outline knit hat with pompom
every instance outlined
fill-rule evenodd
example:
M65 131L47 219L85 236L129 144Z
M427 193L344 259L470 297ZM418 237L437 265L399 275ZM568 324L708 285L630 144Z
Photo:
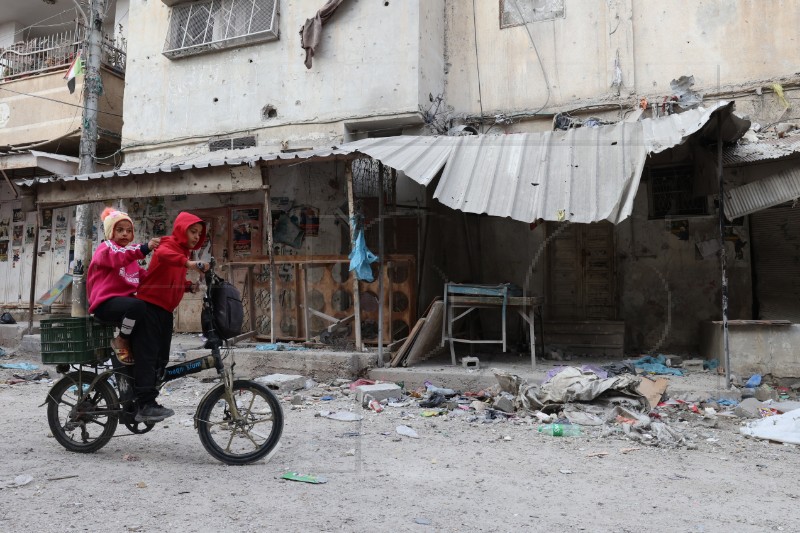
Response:
M133 227L133 222L127 213L115 209L108 206L102 213L100 218L103 222L105 239L112 240L114 228L118 222L125 220L129 221Z

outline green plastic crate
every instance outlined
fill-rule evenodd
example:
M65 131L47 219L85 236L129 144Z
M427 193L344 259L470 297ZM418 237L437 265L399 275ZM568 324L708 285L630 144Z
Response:
M114 327L97 324L92 317L65 317L47 319L40 321L42 356L42 363L47 364L55 364L66 363L71 364L92 363L105 360L109 353L109 345L114 333Z

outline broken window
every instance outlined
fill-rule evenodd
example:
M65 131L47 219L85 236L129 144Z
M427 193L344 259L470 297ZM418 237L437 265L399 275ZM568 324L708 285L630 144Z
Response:
M708 214L708 203L705 196L696 196L693 192L694 177L691 165L690 166L673 167L651 168L649 174L649 207L651 219L661 219L676 216L699 216Z
M534 22L550 20L565 17L565 0L500 0L500 28L506 28Z
M168 32L163 54L172 59L215 50L259 42L278 39L278 0L206 0L178 4L172 7Z

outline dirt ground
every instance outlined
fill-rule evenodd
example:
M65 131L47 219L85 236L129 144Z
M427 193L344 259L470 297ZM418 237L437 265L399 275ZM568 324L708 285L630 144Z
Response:
M5 383L16 370L0 370L0 406L3 421L0 448L0 531L206 532L211 531L457 531L734 532L800 531L798 471L800 460L797 447L744 438L739 433L740 418L719 417L715 428L675 420L693 443L691 447L650 447L618 435L602 437L603 427L586 428L582 437L553 437L538 433L535 418L488 419L460 409L443 416L423 418L419 406L387 407L381 414L362 409L343 388L321 386L301 391L305 405L294 406L282 395L286 419L281 445L269 460L243 467L223 466L205 452L191 423L196 404L209 385L191 377L172 382L160 400L177 413L146 435L134 436L119 427L116 438L99 452L87 455L68 453L51 437L43 404L50 382ZM322 410L352 410L364 416L362 421L345 422L314 416ZM325 477L328 483L315 485L279 479L288 470ZM402 437L395 432L400 423L414 428L420 438ZM33 477L25 486L13 486L17 476ZM323 394L336 396L333 401L321 401Z

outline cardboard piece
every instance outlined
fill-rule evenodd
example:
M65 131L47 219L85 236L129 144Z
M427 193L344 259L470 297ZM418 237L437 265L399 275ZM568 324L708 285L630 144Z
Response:
M637 388L638 392L647 399L650 409L655 408L660 401L664 393L666 392L669 382L668 378L661 378L651 379L645 376L643 376Z

